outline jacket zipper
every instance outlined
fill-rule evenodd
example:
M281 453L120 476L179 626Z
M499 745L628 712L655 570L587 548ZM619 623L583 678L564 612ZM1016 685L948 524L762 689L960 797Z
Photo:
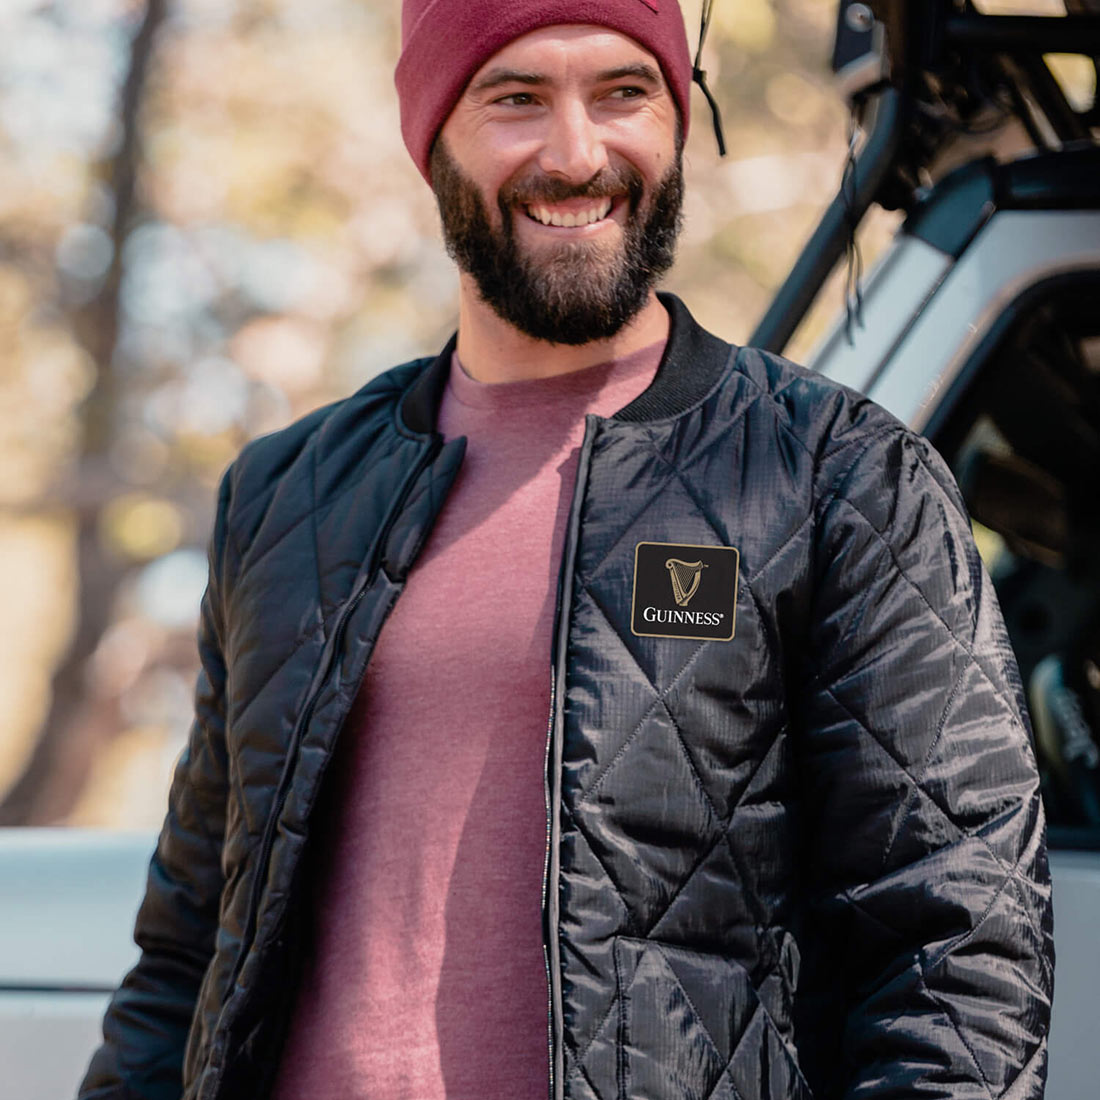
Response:
M441 447L441 439L434 436L410 468L378 533L368 556L368 563L354 591L341 607L337 620L324 650L308 696L296 723L289 743L273 806L266 820L250 895L245 928L241 946L229 982L230 990L235 985L247 956L253 945L261 899L278 823L290 788L301 740L310 721L318 699L328 683L342 645L347 624L376 577L386 539L402 509L409 491L425 468L434 460Z
M564 689L569 617L563 610L571 605L576 548L579 537L580 514L599 417L588 415L585 419L585 432L579 456L558 581L552 637L550 700L544 781L547 821L547 835L542 894L543 940L548 996L549 1100L561 1100L563 1093L562 1053L563 1023L561 988L560 954L557 948L560 921L558 887L560 872L560 808L564 701L559 695Z

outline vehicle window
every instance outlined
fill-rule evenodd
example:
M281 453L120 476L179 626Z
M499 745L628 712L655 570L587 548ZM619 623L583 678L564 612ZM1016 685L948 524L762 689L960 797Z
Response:
M972 516L979 545L999 595L1031 712L1053 847L1100 848L1100 312L1096 307L1100 273L1078 274L1051 283L1016 302L984 352L964 372L950 411L929 434L955 473Z

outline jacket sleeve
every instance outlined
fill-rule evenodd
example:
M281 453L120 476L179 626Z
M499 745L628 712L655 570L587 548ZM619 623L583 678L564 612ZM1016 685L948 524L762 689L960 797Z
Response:
M852 1098L942 1097L957 1100L1042 1096L1053 974L1051 897L1038 778L1017 672L994 592L976 551L964 505L948 469L930 445L899 427L886 429L840 466L818 507L815 548L815 593L808 648L811 664L804 716L806 798L814 923L845 998L841 1060L831 1053L839 1093Z
M111 999L103 1024L103 1044L93 1056L79 1092L80 1100L177 1100L182 1090L182 1061L200 984L213 954L223 880L221 862L227 788L224 691L226 678L223 652L222 576L227 555L226 522L229 476L222 484L210 556L209 584L202 603L198 635L201 666L195 696L195 714L188 741L175 770L167 813L149 869L146 892L137 916L134 938L143 953Z

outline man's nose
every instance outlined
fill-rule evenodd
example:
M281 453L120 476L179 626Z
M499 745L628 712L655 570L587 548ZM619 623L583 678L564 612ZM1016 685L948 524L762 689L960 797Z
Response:
M608 161L603 132L599 124L592 119L583 101L572 100L557 105L551 114L545 140L539 158L539 166L543 171L577 183L588 181L607 165Z

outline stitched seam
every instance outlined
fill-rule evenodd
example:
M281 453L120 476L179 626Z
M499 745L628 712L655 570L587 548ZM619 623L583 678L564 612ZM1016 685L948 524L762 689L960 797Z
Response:
M990 856L1007 876L1012 876L1019 867L1024 854L1020 854L1012 864L1002 859L986 838L981 835L981 829L993 823L985 821L975 829L967 829L960 825L945 807L941 805L925 787L915 779L913 774L873 731L830 690L826 687L825 691L833 700L893 762L894 764L924 796L958 835L957 839L977 840L978 844L987 850ZM1005 813L1017 813L1023 807L1019 806ZM977 930L976 924L968 935L973 935ZM994 821L1005 815L1001 813Z
M858 463L869 451L873 445L886 436L895 434L905 438L907 433L903 426L896 424L891 424L877 430L870 435L841 444L822 455L821 464L833 455L841 452L848 447L858 446L861 441L863 445L852 459L834 478L829 488L818 503L815 512L822 512L833 503L851 472Z
M724 818L719 814L710 797L703 782L698 769L688 749L679 726L667 705L662 698L658 703L664 710L675 732L675 739L683 753L697 788L704 800L711 816L720 824Z
M729 828L737 808L742 805L742 800L744 796L751 787L757 775L769 758L782 737L789 732L789 723L785 720L778 728L771 742L751 772L735 802L734 809L726 821L726 828Z
M709 511L700 501L693 490L689 487L677 465L675 464L662 453L653 437L649 435L647 440L653 454L666 468L677 481L694 506L710 527L715 537L725 544L727 536L718 531L718 525L711 515ZM692 455L693 463L699 461L720 443L724 442L723 435L718 435L715 440L710 443L697 454ZM731 426L737 423L736 419Z
M628 1065L626 1050L628 1042L628 1026L627 1003L623 990L623 985L620 955L620 942L617 936L613 944L613 956L619 1013L618 1028L616 1036L616 1052L617 1088L619 1100L626 1100Z
M741 1040L748 1029L748 1023L739 1040L729 1061L724 1059L714 1039L703 1021L701 1016L672 966L662 945L651 941L652 948L661 956L666 970L670 975L684 998L694 1018L695 1022L706 1039L722 1068L714 1084L708 1091L708 1096L712 1094L724 1075L728 1077L732 1088L736 1097L740 1098L740 1094L732 1077L730 1066ZM763 1008L758 998L757 1007Z
M257 556L252 561L247 563L250 566L260 562L288 536L310 518L311 508L292 522L285 530L278 534L270 545L257 552ZM242 565L246 564L246 558L245 552L237 548L238 560ZM255 546L255 535L259 530L258 528L249 544L249 550ZM234 535L234 546L238 546Z
M737 797L727 819L720 819L722 832L699 858L680 884L666 905L651 923L645 938L652 937L679 897L690 884L700 869L724 841L730 843L728 833L738 810L742 805L742 796L751 788L756 776L772 753L780 738L789 728L785 722L777 732L775 737L753 769ZM731 855L738 870L741 874L741 864L730 849Z
M1039 945L1045 941L1040 929L1035 924L1031 915L1029 902L1023 891L1019 867L1023 860L1024 852L1020 857L1013 866L1013 873L1011 877L1011 882L1014 893L1022 908ZM1047 963L1046 954L1040 950L1037 954L1045 977L1049 980L1053 976L1051 967Z
M207 828L204 814L197 815L196 828L189 828L183 824L178 807L174 811L172 816L181 829L190 835L200 837L205 843L208 849L208 856L213 857L211 863L217 867L219 880L224 884L225 876L221 869L221 857L222 843L221 838L215 839ZM163 868L178 861L161 859L161 847L159 840L154 853ZM202 908L210 908L210 902L208 898ZM214 901L217 905L218 899L216 895ZM171 877L178 878L177 874Z
M775 655L778 663L780 655L784 652L783 641L773 620L765 614L759 598L757 596L750 582L742 581L743 587L754 607L758 618L758 624L767 636L768 645L764 648L768 654Z
M801 533L806 526L812 522L812 512L807 514L799 524L770 556L764 564L758 568L751 578L746 578L745 583L749 584L754 583L763 575Z
M851 622L840 638L832 648L838 651L843 650L862 624L862 618L864 611L874 592L873 584L866 584L852 615ZM873 655L862 665L858 665L847 673L849 677L858 675L878 658ZM823 668L814 672L809 679L810 688L825 678L826 670Z
M594 608L598 610L613 632L621 647L644 678L651 689L657 697L651 705L647 708L630 734L592 783L576 797L575 804L580 805L595 791L640 731L644 723L658 707L663 705L666 697L696 660L702 651L711 643L705 640L694 650L685 663L663 690L659 690L623 641L607 613L593 593L589 591L588 595Z
M707 1100L711 1099L723 1078L727 1078L737 1100L742 1100L741 1095L737 1087L732 1074L732 1065L752 1025L753 1019L758 1011L762 1011L763 1007L762 1002L757 998L755 1007L746 1024L721 1072L712 1087L707 1094Z
M589 582L593 579L626 536L633 530L634 526L639 519L654 503L672 480L672 475L668 474L664 483L654 490L653 494L647 498L644 504L637 510L610 544L601 558L582 578L579 574L575 576L575 585L581 588L587 588Z
M583 1061L592 1045L598 1038L613 1010L619 1002L620 995L617 991L601 1016L597 1025L589 1039L574 1057L574 1063L566 1079L568 1081L579 1072L584 1072Z
M251 838L256 838L262 831L262 822L259 830L252 829L249 824L249 819L252 815L246 810L248 804L245 798L242 778L237 768L230 766L228 770L229 794L236 796L240 810L240 815L245 824L247 835ZM226 819L228 823L229 798L226 802Z
M580 1068L580 1074L584 1081L586 1083L596 1100L601 1100L601 1093L596 1089L594 1084L586 1069L582 1065Z
M822 452L821 461L823 462L851 447L860 447L859 451L851 463L846 467L841 475L841 479L849 473L854 465L866 452L870 444L888 435L895 434L904 438L913 438L911 433L899 422L892 422L877 427L868 435L863 435L856 438L840 442ZM867 445L860 446L861 442Z
M577 833L585 842L593 858L604 874L610 884L623 908L629 925L634 926L634 916L619 887L596 851L593 841L588 835L580 818L570 813L573 826Z
M929 464L927 455L918 448L914 448L914 456L929 476L939 486L945 490L944 497L951 502L953 508L960 520L969 524L970 518L963 509L959 507L959 502L953 493L946 491L947 487L943 485L935 470Z
M1039 1058L1043 1057L1047 1049L1046 1039L1044 1039L1035 1045L1034 1051L1028 1058L1026 1062L1006 1084L1005 1088L1000 1095L1000 1097L1007 1096L1015 1086L1018 1080L1022 1077L1024 1073L1029 1071L1033 1063Z
M596 792L609 772L615 765L639 733L646 721L661 704L659 697L646 710L632 731L613 756L589 786L580 792L575 804L579 806L589 799L592 794Z
M299 638L285 657L272 669L263 676L265 688L286 666L306 643L318 640L316 636L320 631L322 646L325 639L323 622L314 624L310 631ZM243 720L259 697L263 690L262 686L252 696L241 711L231 716L227 716L227 724L237 725Z
M920 600L943 627L949 637L970 659L974 666L986 681L998 699L1005 707L1009 720L1026 736L1026 732L1015 715L1012 707L1001 689L995 682L969 646L957 636L946 621L932 605L919 586L910 576L898 560L891 545L862 511L852 501L842 498L841 503L846 504L858 515L862 518L876 538L886 549L898 573L914 591Z
M752 912L756 927L754 931L757 941L757 949L761 954L760 947L761 929L770 926L769 917L759 896L754 890L747 889L748 877L742 858L735 848L728 827L722 832L732 862L741 882L743 895L749 908Z
M312 518L316 506L311 506L273 539L274 540L257 552L254 558L246 563L244 553L239 552L239 558L242 564L252 568L266 558L289 536ZM249 549L255 548L255 537L249 544ZM271 511L265 512L265 518Z
M972 1046L965 1037L951 1010L950 1005L944 1001L931 990L925 979L922 964L920 983L929 997L937 1006L951 1025L961 1043L967 1051L972 1061L987 1095L994 1100L992 1089Z
M663 465L668 475L667 479L632 517L601 558L587 573L581 587L586 587L590 580L594 578L623 538L630 532L641 515L648 510L674 477L684 484L677 468L661 453L650 428L644 428L643 432L654 454ZM723 432L717 434L715 439L694 456L696 462L712 449L724 441L724 436L745 418L756 399L745 402L745 406L725 425ZM715 525L706 510L701 508L693 495L689 493L692 502L713 529ZM751 385L760 390L758 385L742 372L742 376Z
M935 807L958 834L958 838L969 837L971 834L954 820L950 813L922 786L918 783L911 771L897 754L887 747L886 743L863 722L836 694L830 687L826 686L822 689L866 734L908 779L917 788L927 797L931 805Z
M812 1092L809 1085L797 1060L777 1024L760 997L759 992L754 987L765 1023L773 1032L790 1065L808 1092Z
M1018 874L1019 865L1023 858L1022 851L1013 864L1007 864L979 832L963 829L950 814L924 787L919 784L911 773L873 732L830 690L825 690L834 700L869 737L925 796L929 802L959 835L957 839L969 839L978 842L987 852L996 865L1005 873L1005 879L999 884L989 905L972 928L944 948L944 955L967 942L975 935L1010 878ZM1033 932L1041 938L1028 905L1022 904L1021 909ZM1050 970L1044 957L1039 957L1045 973ZM895 934L902 935L894 928Z
M724 545L729 545L729 533L719 531L717 523L707 508L704 507L695 493L688 485L679 469L673 466L673 473L683 490L711 529L715 537Z
M1020 865L1024 857L1024 852L1010 865L1005 864L984 838L979 836L974 836L984 847L997 864L1006 872L1006 876L995 893L993 900L970 931L961 935L959 939L948 944L929 966L930 970L958 947L962 946L973 938L1007 885L1011 884L1015 887L1019 879ZM1014 889L1024 916L1037 940L1041 943L1043 938L1035 923L1026 900ZM1051 968L1044 954L1038 954L1037 957L1045 977L1049 980L1052 975Z
M649 940L671 909L679 897L691 882L698 871L722 843L724 835L720 834L713 841L708 849L702 853L694 865L678 886L672 896L645 933L645 939Z
M923 791L924 778L945 729L948 716L962 681L962 670L956 677L941 715L935 736L927 751L918 773L919 778L914 778L914 788L907 796L897 820L897 824L885 848L880 866L880 873L885 870L890 856L907 820L919 789Z
M756 388L759 398L766 398L770 404L778 426L799 446L812 461L812 453L807 445L794 430L787 421L785 412L778 398L794 381L794 378L789 381L778 391L769 391L742 369L742 375L750 385Z

